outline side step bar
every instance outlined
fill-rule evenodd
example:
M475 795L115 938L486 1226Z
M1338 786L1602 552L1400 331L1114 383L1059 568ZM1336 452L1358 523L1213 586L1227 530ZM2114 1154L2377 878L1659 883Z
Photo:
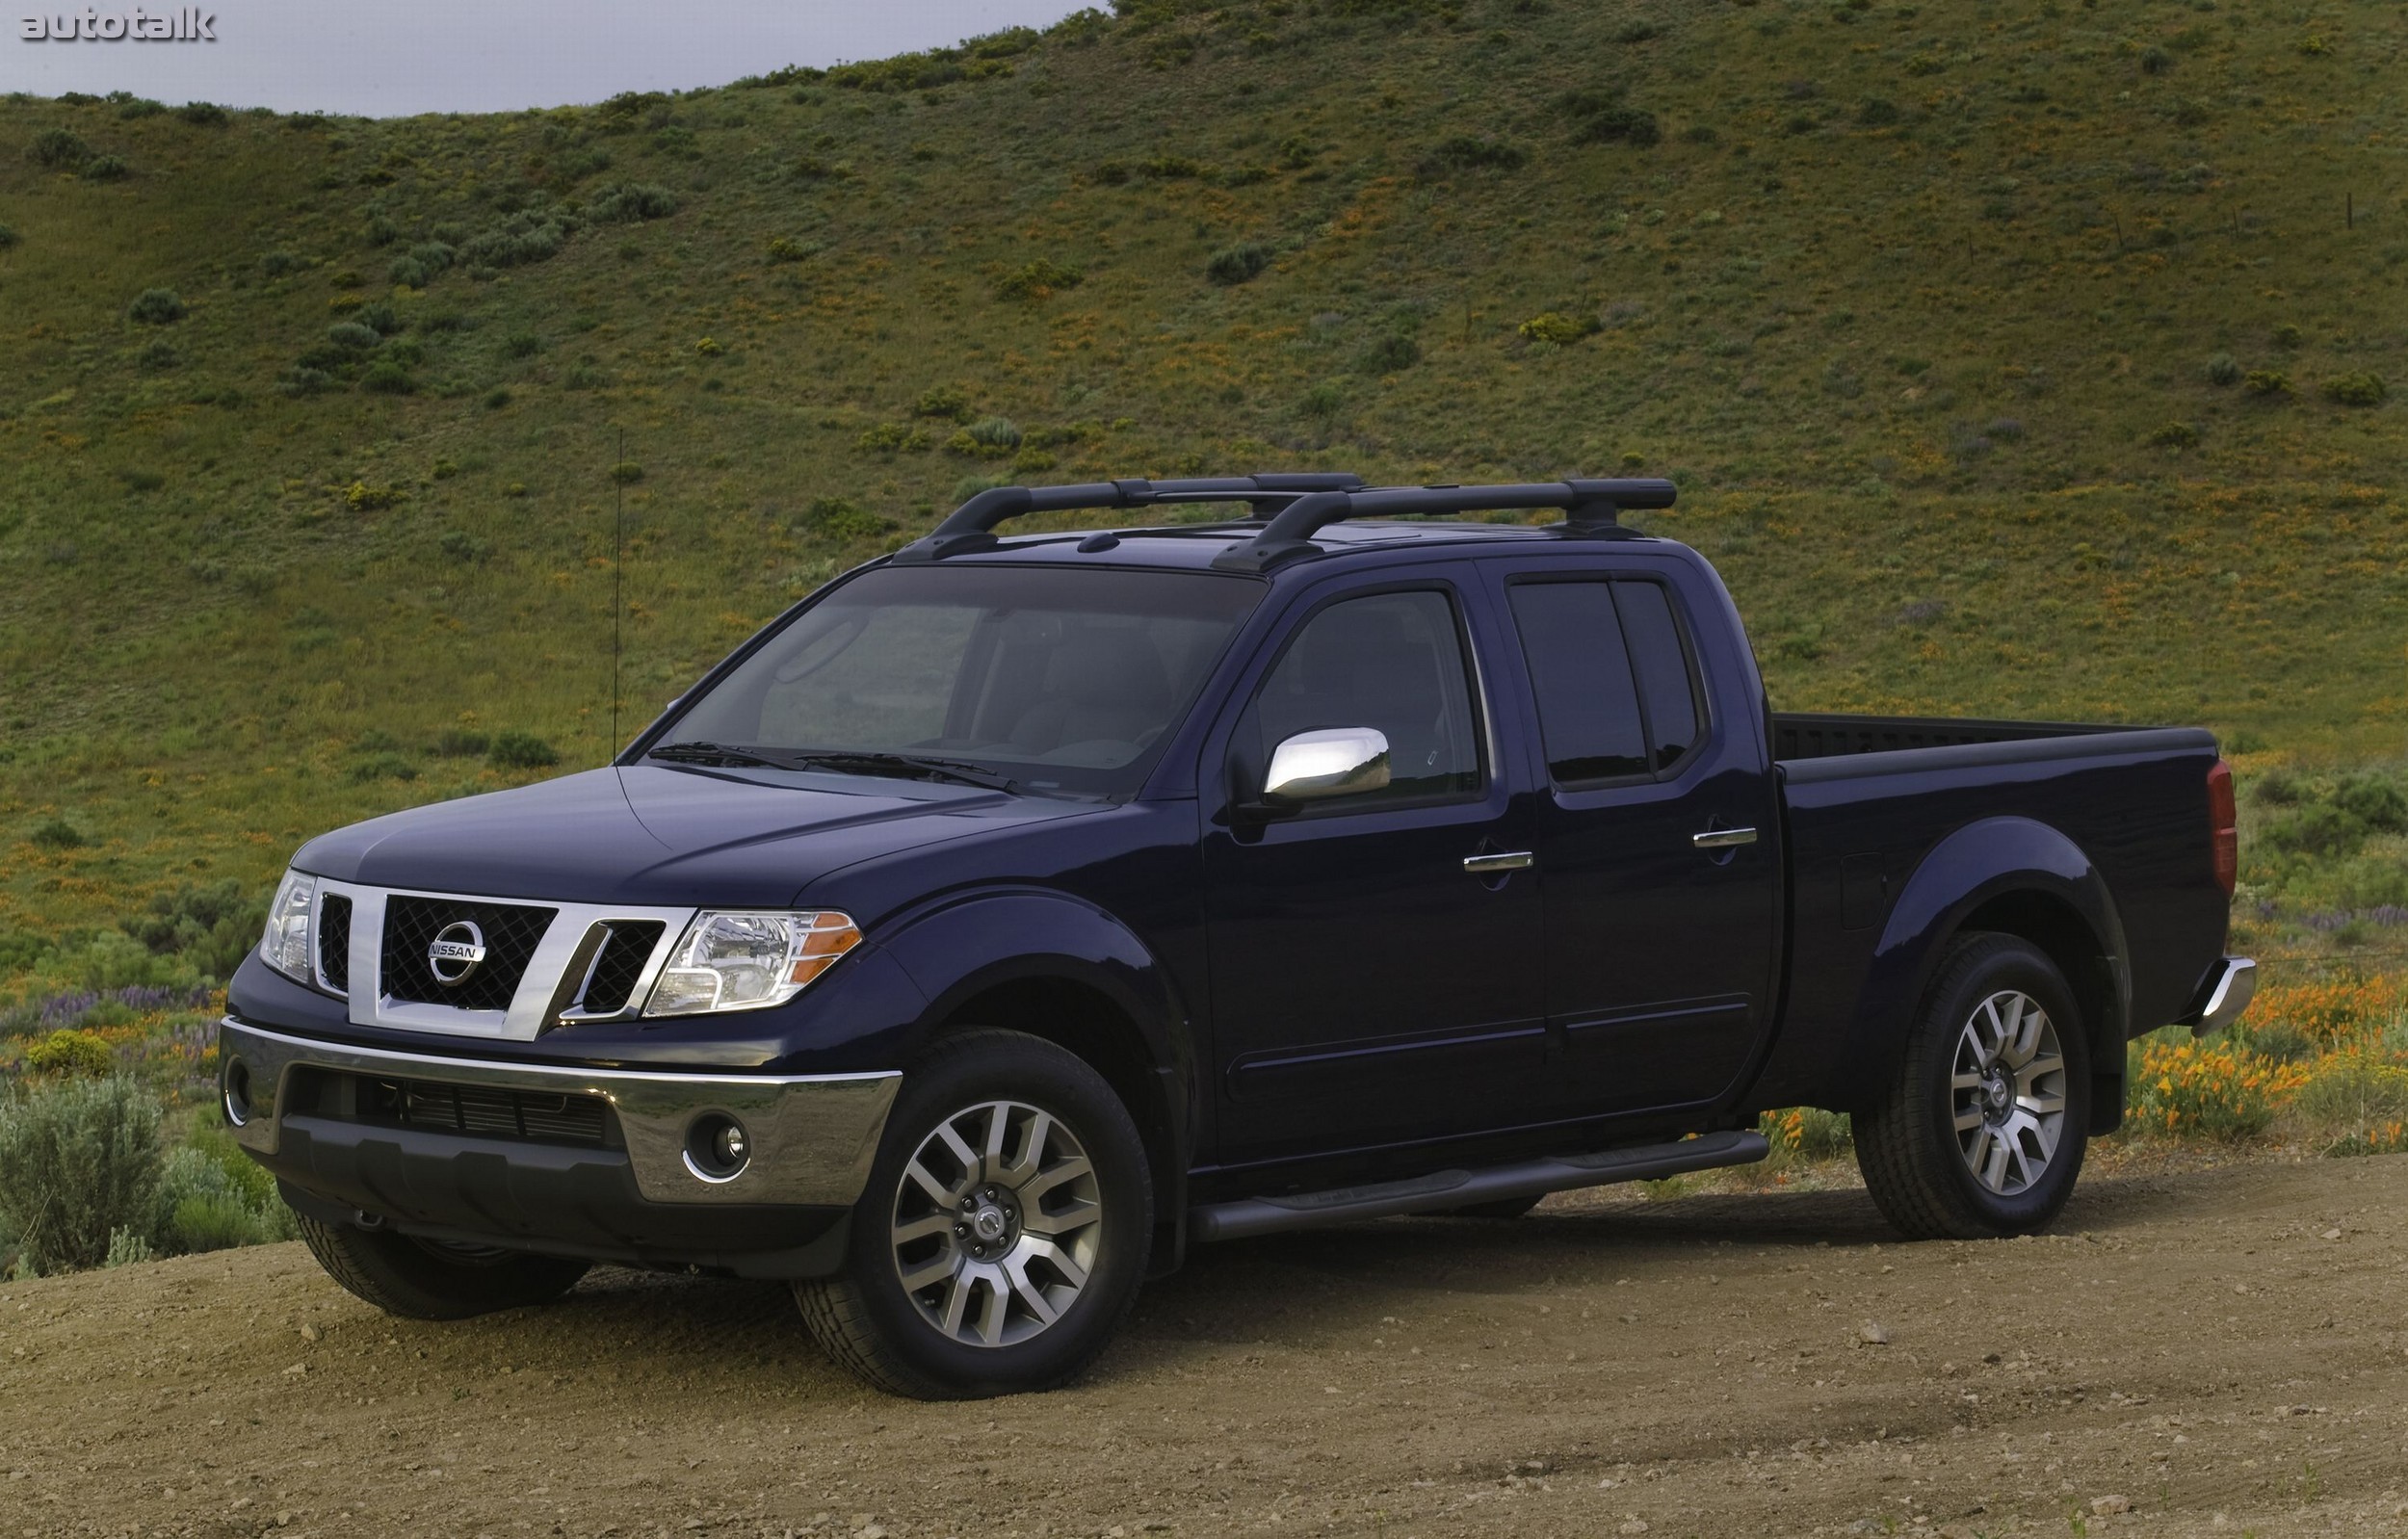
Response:
M1189 1214L1191 1238L1199 1242L1231 1239L1363 1219L1455 1208L1758 1161L1770 1153L1767 1138L1755 1131L1731 1131L1667 1143L1627 1147L1582 1155L1553 1157L1475 1170L1450 1170L1413 1179L1289 1195L1248 1198L1199 1206Z

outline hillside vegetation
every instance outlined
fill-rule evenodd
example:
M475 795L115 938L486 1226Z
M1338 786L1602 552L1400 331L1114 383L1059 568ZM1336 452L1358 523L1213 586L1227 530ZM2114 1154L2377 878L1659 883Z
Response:
M180 986L215 968L60 960L148 905L152 956L238 955L250 901L308 834L372 812L602 760L609 751L614 506L626 509L624 735L730 644L833 571L907 536L986 482L1345 467L1382 481L1668 473L1685 492L1655 524L1722 565L1784 706L2208 722L2258 771L2296 760L2283 817L2341 794L2336 765L2398 756L2408 725L2408 208L2401 196L2403 13L2376 3L1577 4L1569 0L1261 0L1218 6L1141 4L943 52L578 109L374 121L90 99L0 105L0 978ZM2408 842L2378 813L2305 852L2373 863L2329 904L2390 902Z

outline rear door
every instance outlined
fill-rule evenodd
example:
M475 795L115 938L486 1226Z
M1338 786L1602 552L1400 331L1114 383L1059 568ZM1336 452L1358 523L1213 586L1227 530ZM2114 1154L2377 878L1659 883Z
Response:
M1527 688L1542 748L1531 840L1545 897L1544 1007L1563 1071L1548 1080L1558 1114L1633 1111L1713 1101L1731 1088L1767 1025L1773 1004L1780 905L1775 787L1745 706L1712 690L1684 567L1639 555L1495 563L1488 566L1521 657L1512 676Z
M1466 862L1528 852L1526 815L1499 770L1475 634L1500 639L1477 605L1477 571L1452 563L1416 570L1411 579L1322 588L1302 603L1236 697L1232 719L1208 751L1202 783L1226 787L1204 830L1214 1034L1221 1060L1220 1161L1239 1163L1446 1135L1520 1121L1545 1064L1537 886L1511 858L1466 870ZM1388 788L1320 801L1289 816L1265 820L1243 813L1275 745L1293 733L1338 727L1374 727L1390 741L1392 780Z

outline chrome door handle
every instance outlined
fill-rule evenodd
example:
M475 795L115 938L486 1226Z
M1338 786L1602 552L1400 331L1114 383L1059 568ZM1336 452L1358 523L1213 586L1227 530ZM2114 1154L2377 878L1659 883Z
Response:
M1533 865L1534 857L1530 851L1472 855L1463 860L1463 869L1467 874L1483 874L1505 873L1526 869Z
M1693 834L1691 840L1694 848L1707 850L1730 848L1752 844L1758 840L1758 830L1752 827L1714 829Z

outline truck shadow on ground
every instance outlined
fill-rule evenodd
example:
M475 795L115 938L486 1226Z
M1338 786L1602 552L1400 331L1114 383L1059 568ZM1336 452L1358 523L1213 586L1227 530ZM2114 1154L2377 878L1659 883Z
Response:
M1639 1202L1575 1193L1518 1220L1408 1217L1193 1248L1183 1270L1148 1285L1117 1345L1097 1370L1101 1381L1177 1369L1200 1344L1242 1340L1302 1347L1375 1327L1385 1317L1423 1314L1444 1302L1612 1284L1617 1279L1666 1281L1766 1251L1826 1251L1904 1244L1861 1189L1694 1194ZM806 1336L787 1288L779 1284L600 1269L558 1306L439 1328L445 1346L467 1356L517 1355L532 1368L570 1370L605 1352L615 1370L634 1376L707 1377L722 1388L847 1399L870 1393L825 1360ZM2112 1230L2158 1213L2177 1199L2158 1181L2136 1178L2085 1182L2058 1230Z

